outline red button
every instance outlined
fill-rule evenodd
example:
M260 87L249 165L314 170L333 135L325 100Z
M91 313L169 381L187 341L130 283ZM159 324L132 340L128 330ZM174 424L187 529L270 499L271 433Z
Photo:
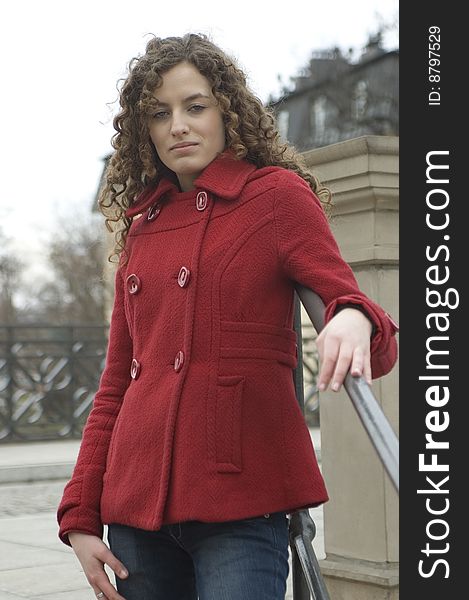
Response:
M190 270L184 266L183 267L182 266L178 275L178 283L180 287L184 287L188 284L190 276Z
M205 209L207 205L208 199L206 191L202 191L197 194L197 198L196 203L197 210L201 211Z
M135 294L140 290L141 286L141 282L138 276L134 274L132 274L127 277L126 281L127 283L127 287L130 294Z
M141 366L139 362L134 358L132 361L131 368L130 372L131 376L134 380L138 378L139 375L141 370Z
M151 206L148 212L147 218L149 221L153 220L160 214L162 207L160 203L155 203L155 204Z
M174 365L174 369L177 373L181 369L184 361L184 353L181 351L179 351L176 356L175 358Z

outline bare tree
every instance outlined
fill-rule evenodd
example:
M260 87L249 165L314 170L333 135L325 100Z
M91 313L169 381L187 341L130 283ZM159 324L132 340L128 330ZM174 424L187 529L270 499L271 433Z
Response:
M21 284L21 276L24 266L18 257L16 257L9 247L9 241L1 229L0 231L0 323L7 324L12 324L16 322L18 317L18 311L15 301L15 296L18 291Z
M50 281L42 282L30 297L29 314L36 320L58 324L75 323L100 324L105 321L105 301L106 287L104 278L105 254L105 232L102 220L98 221L96 215L75 215L73 219L60 219L47 245L46 253L48 266L50 270Z

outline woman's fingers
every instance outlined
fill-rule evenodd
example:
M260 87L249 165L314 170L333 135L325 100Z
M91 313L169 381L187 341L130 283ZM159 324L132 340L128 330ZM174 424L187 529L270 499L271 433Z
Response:
M100 559L111 568L115 575L122 579L126 578L128 576L128 572L124 565L117 558L107 546L103 544L103 549L101 554Z
M335 368L340 346L338 342L333 338L328 338L324 339L320 335L317 339L317 343L320 359L320 369L318 383L319 390L322 391L326 389L329 384L334 373Z
M94 592L96 597L100 600L125 600L124 596L121 596L109 580L104 568L101 568L88 574L88 581ZM104 594L104 596L99 596L100 592Z
M351 363L353 354L352 348L347 344L343 344L339 347L339 351L335 366L334 372L332 377L331 388L334 391L338 391L344 380L350 368Z
M321 367L318 380L319 391L325 390L330 384L333 391L338 391L343 383L349 370L353 376L363 376L370 385L371 383L371 366L370 339L372 326L370 320L359 311L354 308L345 308L334 316L324 328L316 340L320 358Z
M363 375L365 361L364 352L362 348L356 348L353 354L353 356L350 371L353 376L359 376Z
M96 536L79 532L71 532L69 538L73 549L82 566L86 577L95 594L99 600L126 600L117 591L109 579L104 567L105 564L109 566L119 578L123 579L128 576L126 568L117 558L103 541Z
M109 548L103 542L97 555L98 564L90 575L89 582L97 596L100 592L104 593L104 597L99 595L99 599L103 598L107 600L125 600L117 591L110 581L104 569L104 564L108 565L112 570L116 576L122 579L128 576L128 572L124 566L115 556Z
M354 377L363 376L369 385L372 381L371 374L370 354L360 347L353 348L347 343L340 344L332 340L326 341L323 346L321 361L322 365L319 376L318 385L320 391L324 391L330 384L332 391L339 391L343 383L349 370Z
M367 382L371 387L372 383L372 377L371 360L371 356L369 351L365 354L364 359L364 363L363 376Z
M340 343L334 336L330 336L324 340L323 346L320 350L321 367L318 382L319 390L322 391L326 389L329 383L334 391L338 391L351 365L353 349L348 343Z
M372 382L371 365L371 361L370 352L368 352L359 346L354 352L352 363L350 370L351 374L356 377L361 376L366 380L370 386Z

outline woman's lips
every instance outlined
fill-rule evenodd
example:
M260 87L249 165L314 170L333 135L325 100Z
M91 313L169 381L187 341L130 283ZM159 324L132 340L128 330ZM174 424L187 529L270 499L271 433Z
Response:
M171 151L180 151L195 147L195 146L199 145L196 143L186 142L188 143L183 143L175 145L170 148Z

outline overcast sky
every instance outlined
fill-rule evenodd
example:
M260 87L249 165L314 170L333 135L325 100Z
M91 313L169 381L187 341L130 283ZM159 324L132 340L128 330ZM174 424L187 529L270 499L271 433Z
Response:
M360 50L381 22L389 23L397 18L399 0L349 0L273 2L239 0L229 3L218 0L212 1L86 0L74 3L61 0L17 0L3 4L0 13L0 55L2 59L1 116L1 168L0 227L32 267L30 274L41 273L40 256L43 241L54 231L56 214L71 219L91 206L102 169L102 159L111 149L112 119L117 110L116 80L125 75L128 62L133 56L143 53L149 32L159 36L182 35L190 31L205 33L236 59L247 74L251 88L263 101L280 90L278 74L285 85L307 63L312 51L338 46L346 52L349 48ZM398 47L398 32L394 30L384 37L385 47L392 49Z

